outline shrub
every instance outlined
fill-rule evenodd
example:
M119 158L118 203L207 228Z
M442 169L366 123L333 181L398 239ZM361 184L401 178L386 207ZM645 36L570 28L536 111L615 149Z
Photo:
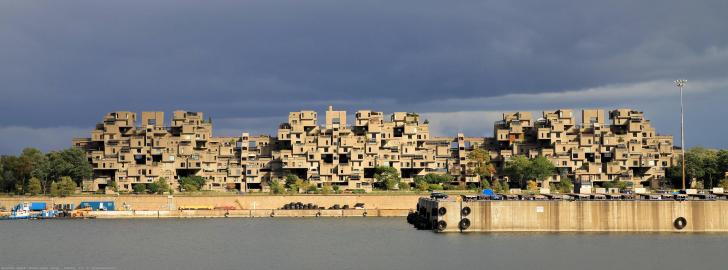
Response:
M137 184L133 185L133 189L135 193L146 193L147 188L145 184L141 183L139 184Z
M171 188L166 179L167 178L161 177L156 181L150 184L149 186L149 190L151 193L158 194L164 194L162 193L167 192L171 191Z
M183 177L178 180L181 189L189 192L201 190L205 183L205 179L200 176L189 176L187 177Z
M430 184L425 181L421 179L420 180L416 180L415 185L416 189L420 191L427 191L429 188Z
M107 188L111 188L114 192L118 192L118 185L116 181L111 181L107 186Z
M538 189L538 185L536 181L530 180L528 181L527 182L527 190L532 193L535 193Z
M269 185L270 185L270 192L273 194L280 194L285 192L285 188L281 181L277 180L273 180Z
M725 189L726 190L728 190L728 178L721 180L719 184L719 186Z
M428 184L428 189L429 191L440 190L444 190L445 188L440 184Z
M481 188L484 189L490 189L491 187L491 186L488 180L487 179L483 179L481 182Z
M569 193L573 191L573 184L569 178L567 177L561 177L559 184L560 188L560 191L563 193Z

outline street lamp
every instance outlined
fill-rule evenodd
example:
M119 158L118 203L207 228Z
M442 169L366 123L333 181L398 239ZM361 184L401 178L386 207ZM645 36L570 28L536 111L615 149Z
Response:
M688 80L681 79L674 81L675 85L680 89L680 97L681 119L681 141L682 163L682 190L685 191L686 187L686 169L685 152L684 129L684 120L683 97L683 89L686 85L687 81Z

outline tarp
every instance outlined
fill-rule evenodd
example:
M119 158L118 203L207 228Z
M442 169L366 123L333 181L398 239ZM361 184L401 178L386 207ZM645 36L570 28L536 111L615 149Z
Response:
M491 189L483 189L482 194L482 195L489 196L495 196L495 194L493 190Z

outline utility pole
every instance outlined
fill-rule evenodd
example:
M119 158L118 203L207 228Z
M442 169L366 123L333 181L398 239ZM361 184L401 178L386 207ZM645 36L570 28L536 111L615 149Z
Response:
M685 151L684 128L684 119L683 96L683 90L688 80L680 79L675 81L674 80L675 85L680 89L680 97L681 119L681 136L682 168L682 190L685 191L686 189L686 170Z

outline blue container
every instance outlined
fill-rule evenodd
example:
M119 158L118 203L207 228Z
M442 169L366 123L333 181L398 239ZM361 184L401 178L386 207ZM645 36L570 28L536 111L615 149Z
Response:
M44 202L31 202L30 205L30 210L33 211L41 211L46 209L46 203Z
M78 206L77 208L90 208L95 211L114 211L115 209L115 203L112 201L92 201L88 202L81 202Z

